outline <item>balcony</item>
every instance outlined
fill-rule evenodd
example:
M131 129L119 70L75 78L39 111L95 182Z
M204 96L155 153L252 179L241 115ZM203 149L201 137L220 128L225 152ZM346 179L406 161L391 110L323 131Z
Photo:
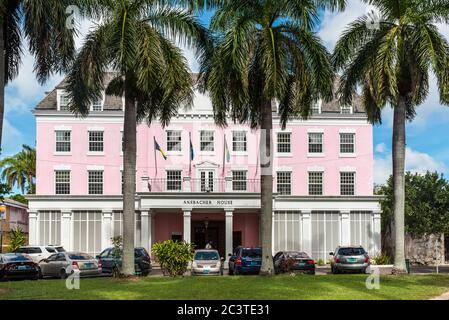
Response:
M192 179L189 177L184 177L183 180L153 179L148 179L148 186L149 192L183 192L206 193L260 193L260 179L234 180L232 178L218 179Z

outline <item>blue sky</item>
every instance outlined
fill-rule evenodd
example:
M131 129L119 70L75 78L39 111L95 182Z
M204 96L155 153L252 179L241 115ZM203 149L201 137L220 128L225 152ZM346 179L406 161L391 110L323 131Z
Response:
M418 113L415 121L407 126L407 170L418 172L423 172L427 170L436 171L449 175L449 149L446 145L449 132L449 107L440 106L434 78L427 102L418 108ZM46 91L50 90L62 79L62 75L53 76L43 87L39 85L33 73L33 59L25 49L19 77L9 84L6 89L5 109L6 113L4 127L3 150L2 157L16 153L20 150L22 144L35 145L35 119L31 112L36 105L44 96ZM375 167L375 183L382 183L391 174L391 156L392 112L388 107L383 114L383 124L374 127ZM325 12L318 32L328 49L332 51L339 36L347 24L369 11L369 8L358 0L349 0L348 10L341 13L333 13ZM90 23L81 22L81 36L76 40L79 47L82 43L83 35L87 33ZM186 50L186 56L193 70L198 68L191 52ZM441 26L440 31L449 38L449 26ZM201 19L206 22L209 17L205 15Z

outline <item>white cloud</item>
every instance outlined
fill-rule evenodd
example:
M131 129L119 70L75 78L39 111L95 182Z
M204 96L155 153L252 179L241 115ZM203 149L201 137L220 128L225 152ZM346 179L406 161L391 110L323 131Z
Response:
M380 143L376 145L375 150L378 153L385 153L387 149L387 145L384 143Z
M30 144L32 143L26 142L25 138L20 131L9 122L8 119L4 119L3 125L2 146L2 151L1 156L4 157L12 155L16 153L21 150L23 144L27 143Z
M429 154L417 151L410 148L406 148L406 171L409 171L413 173L424 173L428 171L437 171L440 173L445 173L449 172L449 168L442 162L436 160L431 156ZM392 173L392 155L390 151L389 153L381 156L375 157L374 162L374 180L375 184L382 184L386 182L386 181ZM376 152L378 147L383 144L376 145Z

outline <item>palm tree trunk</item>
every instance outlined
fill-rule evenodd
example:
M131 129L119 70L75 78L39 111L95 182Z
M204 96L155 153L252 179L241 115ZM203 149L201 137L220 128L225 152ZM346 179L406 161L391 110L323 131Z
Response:
M405 130L406 122L406 106L405 97L399 96L397 105L394 109L393 138L393 174L394 196L394 237L395 241L394 258L394 264L393 273L402 273L406 272L405 259L404 234L405 199L405 158L406 136Z
M1 155L2 147L2 141L3 123L4 113L5 93L5 68L4 35L4 26L3 19L0 19L0 153Z
M267 100L263 105L261 115L261 125L260 158L261 180L261 232L262 254L262 264L260 272L261 275L269 275L273 274L272 243L272 226L273 188L273 171L272 166L273 162L272 147L272 110L271 101Z
M134 275L134 251L135 205L136 181L136 131L137 127L136 116L136 108L134 99L131 94L132 91L125 78L125 99L124 132L124 145L123 168L124 185L123 192L123 263L121 273L126 276Z

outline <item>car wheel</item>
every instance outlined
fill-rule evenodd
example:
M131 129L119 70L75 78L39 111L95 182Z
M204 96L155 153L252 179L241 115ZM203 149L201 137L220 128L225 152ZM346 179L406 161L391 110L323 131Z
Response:
M143 270L142 272L142 276L145 277L147 277L150 273L150 271L148 270Z
M332 267L332 271L331 269L332 273L333 274L338 274L339 272L337 268L336 267Z
M62 269L60 272L60 278L63 279L67 279L68 275L67 276L66 270Z

